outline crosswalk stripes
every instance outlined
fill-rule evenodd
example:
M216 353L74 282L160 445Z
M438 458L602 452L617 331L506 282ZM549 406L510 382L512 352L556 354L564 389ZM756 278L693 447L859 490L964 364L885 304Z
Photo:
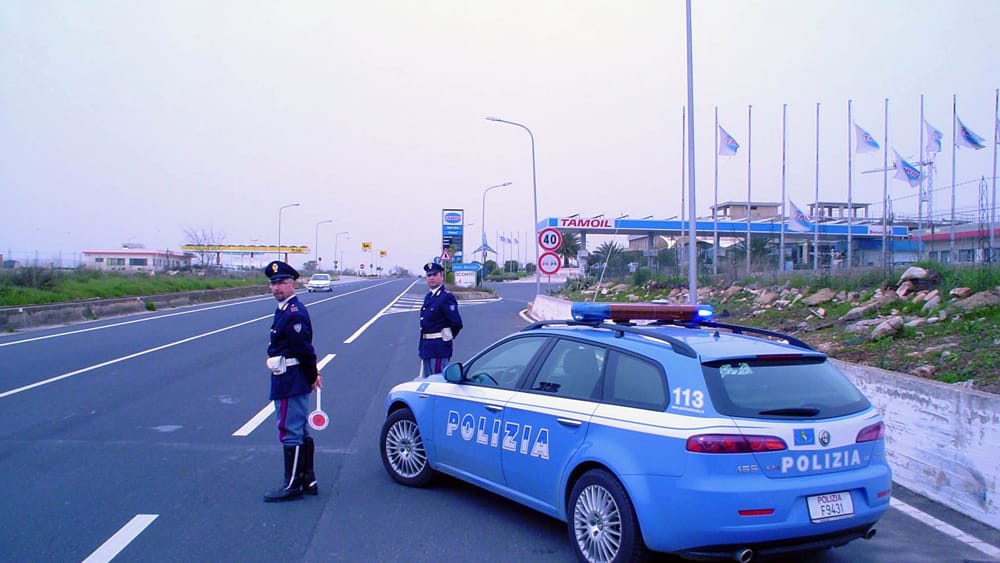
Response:
M423 304L423 295L406 294L401 296L394 302L390 306L385 312L385 314L404 313L420 310ZM458 301L460 308L465 306L478 305L500 301L500 298L485 299L461 300Z

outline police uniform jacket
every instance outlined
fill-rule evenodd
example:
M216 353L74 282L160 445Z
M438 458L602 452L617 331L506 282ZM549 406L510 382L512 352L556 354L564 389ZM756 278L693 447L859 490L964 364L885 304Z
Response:
M457 336L463 325L458 310L457 301L454 295L446 290L442 284L436 291L429 291L425 296L421 311L419 353L419 358L452 358L453 341L446 341L441 338L425 338L425 335L432 335L439 334L446 327L451 329L453 337Z
M299 361L297 365L288 366L284 374L271 376L270 400L274 400L309 393L317 377L316 356L312 343L313 332L310 319L306 308L294 295L276 310L270 332L269 357L283 356L287 359L294 358Z

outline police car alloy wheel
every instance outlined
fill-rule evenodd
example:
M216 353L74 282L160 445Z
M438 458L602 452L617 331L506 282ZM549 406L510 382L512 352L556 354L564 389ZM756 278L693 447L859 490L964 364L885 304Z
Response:
M428 462L420 431L412 412L406 407L390 414L383 425L380 438L382 461L387 471L394 480L403 485L414 487L421 487L429 483L435 473Z
M569 502L568 529L574 550L580 560L589 563L613 563L644 560L648 553L642 541L634 509L626 491L614 476L604 470L596 469L585 472L573 487Z

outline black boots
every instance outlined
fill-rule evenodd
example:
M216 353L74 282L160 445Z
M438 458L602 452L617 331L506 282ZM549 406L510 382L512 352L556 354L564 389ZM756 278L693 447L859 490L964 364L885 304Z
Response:
M299 481L304 494L314 495L318 495L318 487L314 472L314 456L315 446L312 436L305 436L300 452L299 473Z
M314 472L314 458L315 446L312 436L305 437L301 446L284 446L284 458L285 478L284 485L280 488L265 494L265 502L280 502L300 498L303 494L318 495L318 487Z
M265 494L264 502L281 502L298 498L302 496L303 492L299 470L300 451L304 449L302 446L286 446L283 447L284 453L284 469L285 476L284 485L280 488Z

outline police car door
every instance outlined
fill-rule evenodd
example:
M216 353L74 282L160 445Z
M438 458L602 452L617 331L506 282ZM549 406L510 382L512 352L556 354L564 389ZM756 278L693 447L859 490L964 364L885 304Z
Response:
M437 397L435 407L434 441L436 445L437 457L435 464L438 468L473 481L482 480L499 484L503 484L503 475L500 465L500 447L503 436L501 432L504 408L530 366L550 339L542 336L524 336L503 341L463 365L464 382L451 385L447 391Z
M603 348L579 341L560 339L555 344L533 375L530 384L511 398L504 412L501 452L504 475L508 487L529 497L539 504L537 508L550 513L558 513L560 484L568 463L584 442L601 388L601 380L607 351Z

